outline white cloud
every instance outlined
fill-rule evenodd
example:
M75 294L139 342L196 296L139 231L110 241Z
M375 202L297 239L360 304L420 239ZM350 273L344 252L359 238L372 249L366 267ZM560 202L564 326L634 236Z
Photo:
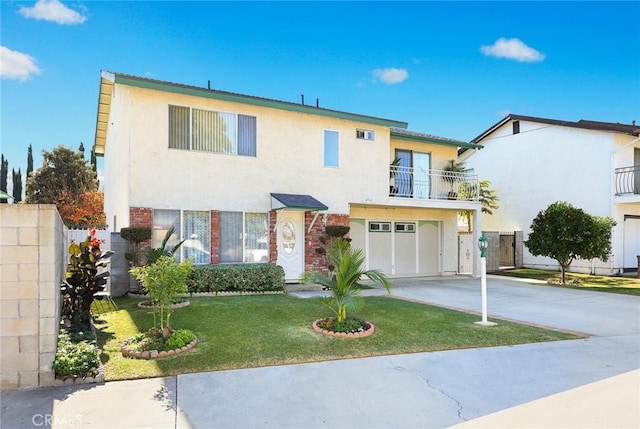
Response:
M407 69L390 68L385 69L377 69L373 70L372 75L375 80L379 80L386 84L390 85L400 83L407 79L409 75Z
M528 46L518 39L499 38L494 44L489 46L483 45L480 50L484 55L502 58L512 59L521 62L539 62L545 60L545 55L535 49Z
M35 63L35 59L29 55L19 52L11 50L3 46L0 46L0 78L15 79L23 81L29 78L34 74L39 74L40 70Z
M19 9L19 13L26 18L33 18L39 20L43 20L55 22L59 24L64 24L71 25L85 23L86 17L62 4L59 0L38 0L33 7L22 7Z

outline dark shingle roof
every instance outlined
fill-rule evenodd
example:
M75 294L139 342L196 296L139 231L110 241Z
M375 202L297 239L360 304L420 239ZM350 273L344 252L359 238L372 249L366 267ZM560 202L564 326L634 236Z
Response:
M477 143L483 139L489 134L507 122L511 120L517 121L518 120L534 122L567 127L615 132L637 136L640 135L640 126L633 124L627 124L581 120L575 122L528 116L522 115L510 114L475 138L470 141L473 143Z

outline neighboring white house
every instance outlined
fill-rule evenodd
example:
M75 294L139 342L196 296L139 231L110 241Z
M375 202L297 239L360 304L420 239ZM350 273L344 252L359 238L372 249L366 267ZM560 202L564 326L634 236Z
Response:
M474 144L408 131L404 122L321 108L316 105L286 102L102 71L96 130L96 154L104 157L104 186L106 219L113 233L127 226L150 226L154 229L153 245L159 243L167 230L174 225L179 238L186 239L181 257L194 257L199 264L272 262L283 266L287 280L294 281L305 271L325 267L326 261L320 252L325 225L348 225L354 245L365 250L367 268L381 268L390 276L443 275L458 273L457 211L480 211L477 177L463 173L447 175L442 171L450 159L456 159L459 147L478 148ZM389 165L397 155L400 159L399 165Z
M640 249L640 126L582 120L573 122L517 115L507 116L474 139L472 143L482 144L484 148L481 152L461 148L459 158L483 180L490 180L500 199L500 208L491 216L483 216L483 229L491 231L507 231L522 230L527 240L532 221L537 213L556 201L565 201L593 215L612 217L617 223L612 235L612 257L607 261L575 261L570 268L576 271L616 274L625 269L635 269ZM532 256L525 247L523 259L524 265L530 267L557 267L557 263L547 258Z

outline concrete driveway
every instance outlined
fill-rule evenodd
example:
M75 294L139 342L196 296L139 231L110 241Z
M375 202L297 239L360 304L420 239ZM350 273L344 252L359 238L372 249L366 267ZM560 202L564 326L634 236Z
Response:
M520 281L491 276L488 281L490 315L590 334L587 338L569 341L379 357L285 366L181 375L176 377L108 383L91 387L47 389L2 393L2 428L43 427L44 416L50 415L51 427L161 428L441 428L457 425L471 427L640 427L640 298L636 297L529 285ZM393 296L473 311L480 311L480 279L456 278L394 280Z

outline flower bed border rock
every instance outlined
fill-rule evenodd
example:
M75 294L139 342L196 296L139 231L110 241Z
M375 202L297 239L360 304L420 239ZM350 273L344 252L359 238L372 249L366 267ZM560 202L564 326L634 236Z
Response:
M326 319L319 319L313 322L313 329L317 332L321 333L328 336L343 338L361 338L366 337L372 335L375 331L375 326L371 322L367 321L366 322L368 325L368 329L358 332L351 333L335 332L323 329L318 326L318 323Z
M128 357L136 359L141 359L145 360L163 358L172 356L184 353L196 347L199 342L197 336L193 341L178 349L166 351L151 350L147 351L141 351L141 352L129 349L128 344L134 338L132 337L124 341L121 346L121 352L123 357Z
M182 298L199 297L227 296L261 295L280 294L286 294L286 291L222 291L218 292L197 292L185 294L179 294L176 296ZM141 294L127 293L126 297L132 298L143 299L147 299L149 298L148 294Z

